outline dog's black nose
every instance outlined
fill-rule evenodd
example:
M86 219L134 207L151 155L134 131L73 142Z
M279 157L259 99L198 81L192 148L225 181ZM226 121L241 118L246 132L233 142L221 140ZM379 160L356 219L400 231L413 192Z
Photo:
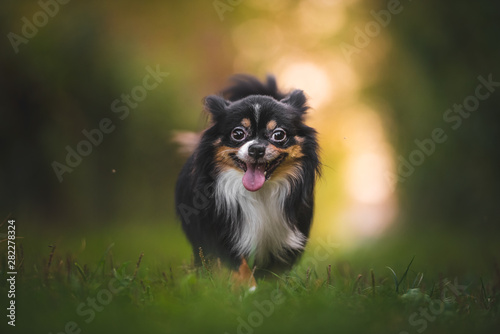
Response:
M254 144L248 147L248 155L253 158L256 159L263 157L265 153L265 149L266 149L265 145L259 144Z

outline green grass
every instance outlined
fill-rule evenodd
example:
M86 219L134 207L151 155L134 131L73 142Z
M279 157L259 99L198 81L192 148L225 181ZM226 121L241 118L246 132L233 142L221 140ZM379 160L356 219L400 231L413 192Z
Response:
M498 247L494 237L478 239L463 234L438 231L424 235L391 235L355 248L329 244L319 239L311 241L302 260L291 272L258 282L258 289L252 293L245 288L233 286L230 272L214 262L201 269L192 268L190 249L179 228L166 225L148 226L132 225L74 231L22 231L23 239L17 239L19 263L16 290L16 328L8 327L2 314L1 333L89 333L376 333L492 333L498 325L500 275L496 266ZM2 258L0 292L3 301L7 294L5 262Z

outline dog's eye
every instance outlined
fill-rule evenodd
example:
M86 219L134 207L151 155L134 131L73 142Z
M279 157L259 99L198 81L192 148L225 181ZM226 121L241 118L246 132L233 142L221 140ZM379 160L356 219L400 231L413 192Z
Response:
M243 141L247 136L246 130L240 127L238 127L232 130L231 137L232 139L238 142Z
M283 142L285 139L286 141L286 133L283 129L279 128L273 132L271 136L271 140L275 142Z

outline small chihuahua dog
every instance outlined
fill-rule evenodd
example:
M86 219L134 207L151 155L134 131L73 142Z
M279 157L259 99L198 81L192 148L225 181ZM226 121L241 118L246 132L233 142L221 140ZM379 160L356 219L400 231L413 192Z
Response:
M313 213L315 181L320 172L316 131L303 123L307 109L306 98L302 90L294 90L287 94L279 92L274 76L268 76L265 83L251 76L239 75L233 78L233 84L217 95L207 96L204 101L205 108L211 116L211 124L202 134L194 151L184 166L178 178L175 193L177 213L182 221L183 229L193 248L196 263L200 264L200 248L204 255L219 258L235 270L245 261L251 264L258 272L289 270L303 251L309 235Z

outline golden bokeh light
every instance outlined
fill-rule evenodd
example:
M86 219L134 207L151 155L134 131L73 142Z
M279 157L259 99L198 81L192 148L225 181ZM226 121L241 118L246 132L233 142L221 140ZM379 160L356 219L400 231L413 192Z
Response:
M250 0L249 6L268 12L269 17L251 18L237 25L231 36L237 55L234 62L234 72L272 73L276 75L278 83L283 90L302 89L307 95L310 108L308 123L318 129L323 167L323 178L318 182L313 236L331 235L334 239L349 245L355 245L362 240L379 235L394 221L397 206L393 186L385 178L394 168L392 148L388 142L383 123L376 106L362 101L364 88L372 82L377 73L372 70L374 57L359 58L356 63L347 60L339 47L340 42L334 42L359 19L349 14L348 6L357 0L345 1L301 1L287 11L282 11L290 2L278 1L272 4L259 0ZM370 49L385 50L390 45L382 34L374 40Z
M279 76L281 81L291 88L300 87L308 96L310 106L315 109L320 107L331 99L332 85L328 73L317 65L311 62L302 62L298 63L293 63L287 66Z

